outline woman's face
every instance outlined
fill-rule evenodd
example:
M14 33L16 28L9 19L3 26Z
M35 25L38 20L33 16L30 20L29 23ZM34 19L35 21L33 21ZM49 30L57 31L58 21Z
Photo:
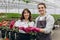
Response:
M29 18L29 12L25 10L24 13L24 18L27 19Z

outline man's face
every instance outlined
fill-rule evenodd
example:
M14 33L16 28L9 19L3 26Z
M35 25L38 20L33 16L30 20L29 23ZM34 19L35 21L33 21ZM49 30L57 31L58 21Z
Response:
M44 14L46 10L47 9L43 6L45 5L39 5L38 8L38 10L40 14Z

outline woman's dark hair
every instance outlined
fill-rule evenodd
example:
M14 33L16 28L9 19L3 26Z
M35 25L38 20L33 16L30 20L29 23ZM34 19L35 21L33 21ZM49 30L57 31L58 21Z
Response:
M43 5L44 5L45 9L46 8L46 4L44 3L40 3L36 6Z
M28 20L31 21L32 21L32 18L31 13L29 9L25 8L22 13L22 15L20 19L22 22L24 18L25 20L24 16L24 12L27 11L29 13L29 17Z

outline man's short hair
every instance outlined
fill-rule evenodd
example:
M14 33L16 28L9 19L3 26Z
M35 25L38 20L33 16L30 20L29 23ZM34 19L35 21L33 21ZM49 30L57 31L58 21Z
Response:
M46 8L46 4L44 3L40 3L36 6L43 5L44 5L45 9Z

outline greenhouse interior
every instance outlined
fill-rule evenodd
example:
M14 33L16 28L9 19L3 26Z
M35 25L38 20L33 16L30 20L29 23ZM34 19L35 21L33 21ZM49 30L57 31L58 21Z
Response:
M49 19L51 19L51 20L48 20L46 19L48 23L45 24L46 25L46 29L48 29L49 30L49 28L51 26L50 31L52 32L50 33L51 34L51 38L52 40L60 40L60 0L0 0L0 40L27 40L28 39L28 40L44 40L43 38L42 39L40 39L36 36L38 33L35 32L39 32L39 27L36 27L34 28L34 27L32 27L32 30L34 29L34 31L32 32L31 29L29 30L29 28L26 30L31 31L31 32L26 34L26 32L24 33L24 32L26 29L23 30L21 30L21 32L23 32L23 33L20 33L20 30L19 29L23 29L23 26L20 25L19 23L16 22L19 22L22 21L23 18L25 22L25 18L24 18L26 15L24 16L24 12L23 11L24 11L24 9L29 13L30 12L32 13L27 15L27 17L28 17L28 15L29 15L29 17L31 16L32 17L32 19L28 18L28 21L31 21L32 20L33 21L33 24L30 24L33 25L34 24L35 25L36 18L40 17L41 15L39 15L39 12L42 12L38 10L38 5L39 3L44 3L46 5L46 10L45 10L47 12L48 15L51 15L51 17ZM15 27L15 25L19 26L18 25L21 26L21 28ZM44 36L46 40L49 40L48 36L47 39L46 38L45 36L46 34ZM49 21L53 20L52 22L49 23ZM28 27L30 25L29 23L27 23L28 24ZM51 24L51 25L47 25L48 23ZM22 23L20 23L23 24L24 26L27 26ZM42 28L44 30L43 32L45 32L44 28ZM37 22L38 22L38 19L37 19ZM54 24L53 24L53 21L54 21ZM53 24L53 27L52 27L52 24ZM42 17L39 19L40 20ZM10 28L12 28L11 30ZM29 35L26 35L29 34ZM49 26L47 27L47 26ZM36 30L38 30L36 31ZM22 35L24 35L22 36ZM29 35L31 35L29 36ZM41 13L40 13L41 14ZM44 17L44 16L43 16ZM48 16L49 17L49 16ZM52 17L52 18L51 17ZM20 20L21 19L21 20ZM33 19L33 20L32 19ZM20 20L20 21L19 20ZM17 23L17 24L16 24ZM26 23L25 24L26 24ZM13 28L12 27L13 27ZM41 29L41 28L40 28ZM44 34L44 33L43 33ZM25 37L24 37L25 36ZM20 38L21 37L21 38Z

